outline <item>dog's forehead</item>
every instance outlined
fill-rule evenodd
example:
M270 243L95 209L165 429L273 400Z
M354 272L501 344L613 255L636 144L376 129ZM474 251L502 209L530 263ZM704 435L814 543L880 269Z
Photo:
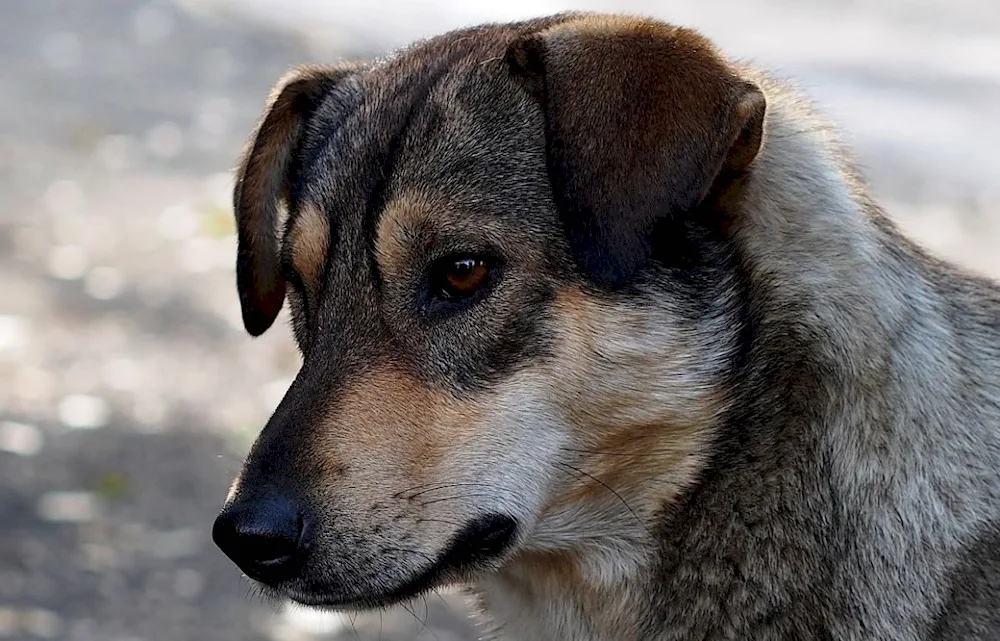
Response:
M489 75L499 75L502 69L501 54L508 39L486 30L472 35L450 34L396 52L349 75L330 90L310 120L303 146L320 149L324 147L327 154L350 151L350 141L365 144L397 142L403 133L431 106L442 106L442 88L455 90L474 78L480 82L479 93L485 92L484 82Z
M511 80L502 55L514 35L506 31L486 29L413 47L346 78L329 92L307 125L300 150L298 175L292 194L319 204L343 225L372 227L390 197L411 187L441 191L457 202L474 193L481 199L526 189L525 181L532 182L544 167L543 142L544 131L541 112L530 105Z

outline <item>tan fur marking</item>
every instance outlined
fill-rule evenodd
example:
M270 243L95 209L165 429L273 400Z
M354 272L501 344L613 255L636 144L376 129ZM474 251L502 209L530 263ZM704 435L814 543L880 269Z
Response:
M376 235L376 252L381 269L386 273L392 274L404 271L409 263L409 259L418 248L413 245L415 240L413 234L415 230L426 225L430 218L429 212L433 211L434 205L426 195L415 192L410 192L392 200L386 207L380 219Z
M657 496L668 497L679 494L699 469L697 465L691 465L689 458L701 452L706 440L697 432L681 430L672 431L670 426L642 424L609 431L596 445L592 451L582 455L581 462L586 471L608 485L626 492L642 490L653 478L665 481L658 486ZM606 494L606 490L595 482L580 485L580 499L595 493Z
M398 442L402 446L410 448L408 459L419 460L425 464L437 459L435 448L429 441L441 407L426 389L410 377L391 367L380 367L347 390L342 399L337 405L336 421L340 428L350 432L352 447L364 449L371 445L385 447L387 442Z
M583 581L578 561L572 554L563 551L553 552L543 552L527 551L518 556L520 561L536 570L538 574L544 575L556 584L571 585L582 585Z
M290 238L293 266L302 278L307 287L314 288L318 286L321 279L329 248L329 234L330 230L329 221L325 213L318 206L311 204L306 204L295 218L293 229Z
M519 229L501 221L469 216L469 212L479 206L473 197L463 201L461 195L453 197L433 190L411 189L393 198L384 209L377 229L375 246L379 267L385 275L402 274L414 264L414 259L423 258L443 237L451 239L471 239L478 243L485 242L501 250L503 254L517 261L525 273L540 267L541 255L533 250L533 230L529 227Z
M723 393L688 369L699 358L698 345L685 343L685 336L661 335L647 313L626 307L612 307L574 288L559 292L555 304L563 329L552 384L560 406L577 432L570 450L575 465L594 479L583 476L548 507L555 510L582 501L607 500L609 489L637 497L628 503L634 508L641 502L653 509L678 492L696 476L706 443L727 403ZM671 396L688 400L676 406L662 402ZM648 483L657 479L658 492L649 492Z
M317 440L317 458L333 461L349 460L352 468L393 471L398 475L401 489L422 482L433 482L431 478L455 443L465 440L478 423L476 407L456 402L451 396L429 389L419 381L392 365L379 367L351 386L335 404L324 431L330 436Z

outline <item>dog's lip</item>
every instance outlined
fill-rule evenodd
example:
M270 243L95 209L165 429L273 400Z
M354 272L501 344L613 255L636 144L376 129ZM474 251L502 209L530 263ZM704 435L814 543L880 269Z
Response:
M470 522L452 538L452 542L439 556L435 562L396 587L346 600L318 591L314 593L292 588L282 590L288 598L304 606L349 610L358 610L384 607L406 601L428 591L456 581L460 575L482 568L487 561L495 560L511 548L518 531L517 521L509 517L497 514L488 514Z
M391 606L414 598L425 592L444 586L450 582L440 568L436 565L403 584L391 590L366 595L351 599L340 599L332 595L321 593L311 593L293 590L287 592L286 596L300 605L325 608L335 610L360 611Z
M388 590L374 592L350 599L343 599L322 591L313 592L294 587L279 589L286 597L304 606L326 608L336 610L357 611L385 607L409 600L421 594L449 583L450 570L443 561L443 557L432 565L396 587Z

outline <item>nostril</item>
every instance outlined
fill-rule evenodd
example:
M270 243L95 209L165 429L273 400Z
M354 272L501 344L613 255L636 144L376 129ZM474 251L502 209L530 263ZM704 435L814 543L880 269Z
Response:
M297 532L294 540L283 535L267 532L259 532L252 530L242 530L238 534L240 540L241 554L261 565L278 565L290 559L297 550L298 544Z
M285 501L267 500L241 501L227 507L217 518L213 527L213 539L218 547L245 572L255 578L277 580L292 567L301 542L302 520L294 506Z

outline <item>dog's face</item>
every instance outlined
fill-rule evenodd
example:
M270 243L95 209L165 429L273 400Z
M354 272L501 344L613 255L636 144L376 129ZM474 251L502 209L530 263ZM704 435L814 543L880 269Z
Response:
M353 608L389 604L445 582L473 579L523 553L581 548L604 536L598 547L615 548L615 535L633 536L628 519L644 520L691 481L726 399L725 378L735 345L732 260L723 230L723 197L754 157L761 140L763 101L759 90L741 80L701 37L660 24L618 18L568 15L527 23L486 27L442 36L377 64L300 70L281 83L244 159L235 196L240 236L238 275L246 328L256 336L270 326L287 296L304 366L252 449L215 528L216 541L251 577L301 603ZM289 210L280 235L277 211L282 200Z

